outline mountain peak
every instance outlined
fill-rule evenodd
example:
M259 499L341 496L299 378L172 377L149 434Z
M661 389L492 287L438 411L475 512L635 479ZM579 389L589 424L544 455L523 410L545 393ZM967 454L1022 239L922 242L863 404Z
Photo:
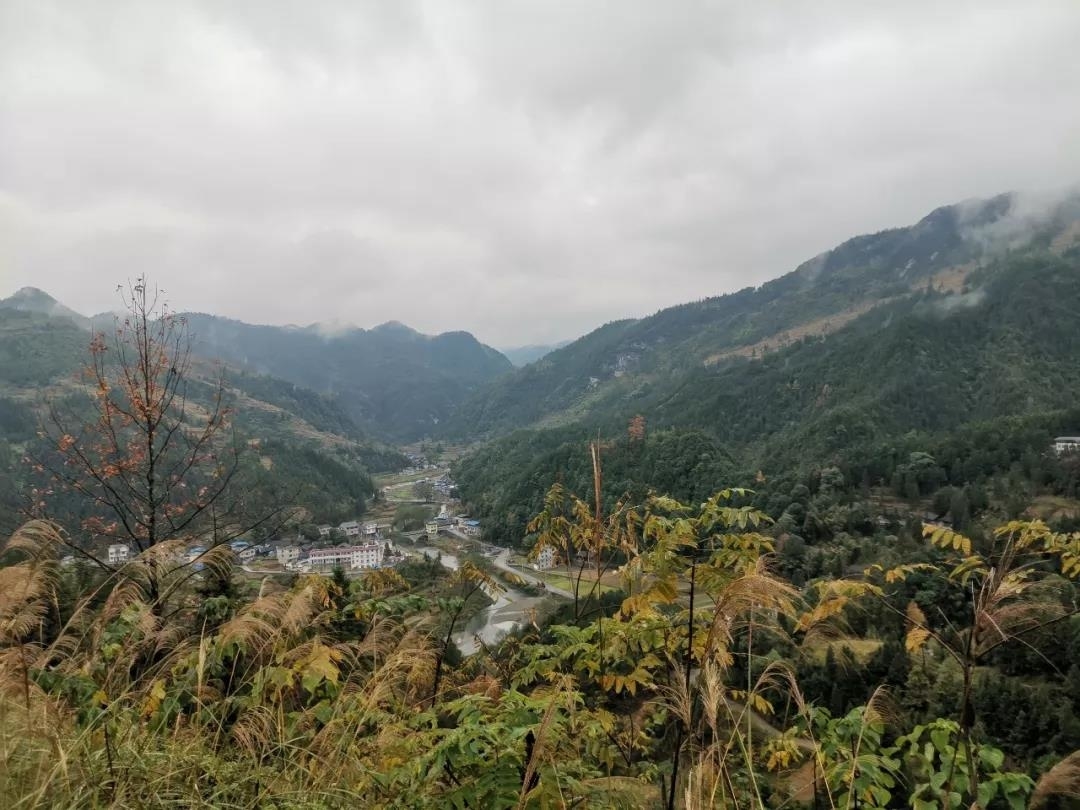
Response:
M376 332L405 334L416 335L420 334L409 326L397 320L390 320L378 325L374 327L371 331Z
M0 309L9 309L42 314L52 317L59 317L68 318L81 327L89 328L91 322L87 318L62 304L46 292L36 287L28 286L21 288L8 298L0 300Z
M9 299L4 299L4 303L10 304L15 303L31 302L35 303L39 302L55 304L59 303L52 296L40 289L32 286L25 286L16 291Z

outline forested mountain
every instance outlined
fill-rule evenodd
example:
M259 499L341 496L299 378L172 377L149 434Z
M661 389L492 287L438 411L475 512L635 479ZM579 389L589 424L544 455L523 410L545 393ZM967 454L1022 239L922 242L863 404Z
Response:
M699 426L732 446L756 449L749 457L757 463L796 463L801 458L824 459L854 446L913 431L935 433L994 418L1046 412L1074 405L1080 386L1080 254L1074 251L1064 258L1045 254L1005 260L972 274L967 292L943 293L929 291L879 307L826 338L810 338L758 360L738 359L718 367L696 369L672 389L640 395L656 425Z
M459 330L429 337L397 322L388 322L369 330L353 328L331 332L316 324L305 328L253 325L202 313L184 313L194 340L194 353L208 360L219 360L250 382L258 377L273 377L330 397L358 431L388 441L408 441L430 435L457 405L485 383L512 369L510 361L496 350L478 342L471 334ZM84 340L81 330L92 326L109 332L113 316L105 314L86 319L40 290L26 287L0 303L7 343L0 351L12 361L6 371L29 381L49 378L73 365L63 358L72 345ZM266 383L256 383L265 391Z
M761 569L782 576L827 615L829 595L864 586L880 571L897 565L895 604L848 617L838 640L816 659L797 653L795 668L803 699L838 718L884 689L908 725L957 711L982 739L994 739L1011 762L1028 761L1031 775L1080 745L1080 669L1075 662L1080 638L1075 586L1041 553L1031 569L1046 572L1055 623L1018 640L997 629L975 677L958 674L953 657L915 654L925 616L958 616L979 601L959 556L990 553L996 567L1009 557L999 546L1010 530L1031 525L1076 544L1080 525L1080 454L1055 450L1054 436L1080 433L1080 249L1076 227L1056 227L1002 249L985 249L960 271L930 273L902 293L895 290L824 329L763 350L701 357L681 368L655 351L652 369L594 383L591 393L555 419L544 413L540 425L503 435L458 462L454 475L472 514L482 517L487 539L529 548L544 541L568 491L584 499L579 515L593 508L591 442L603 462L599 513L622 516L625 503L647 502L647 490L685 502L676 525L720 483L749 488L745 497L766 516L766 533L776 541ZM599 358L641 327L641 322L611 324L579 342L574 359ZM925 532L961 551L945 588L922 575L937 559L919 543ZM986 791L978 807L1072 807L1020 797L990 797ZM966 806L925 791L925 799L867 801L867 806ZM936 700L960 682L970 684L967 701ZM513 376L521 382L542 374L544 361ZM758 652L775 660L786 655L766 641ZM813 790L795 807L819 803ZM596 535L619 531L612 519ZM857 255L860 239L847 244Z
M483 389L463 404L447 430L459 436L489 436L520 427L558 425L619 408L629 399L655 400L658 390L680 388L709 368L769 355L809 337L830 334L874 308L920 295L927 289L959 293L969 286L968 277L981 265L1010 252L1042 248L1060 254L1080 237L1080 196L1035 206L1009 193L984 201L972 201L937 209L912 226L857 237L804 263L793 272L760 286L663 310L649 317L612 322Z
M254 500L284 499L305 507L321 520L342 520L362 513L364 500L375 494L370 473L399 469L408 462L399 452L363 433L339 398L322 394L282 380L258 374L225 370L225 392L239 436L253 443L251 479L258 482L249 495ZM20 458L35 447L39 422L46 417L51 404L77 411L87 404L81 388L80 371L88 361L89 332L83 327L87 323L40 291L23 291L0 304L0 467L0 530L10 530L18 521L32 487L40 484ZM195 406L203 406L213 398L221 368L218 363L195 358L186 389Z
M76 325L83 328L90 328L90 319L70 309L39 289L31 287L23 287L6 299L0 299L0 309L34 313L59 318L66 318Z
M450 332L434 336L423 335L400 323L390 322L369 330L353 329L327 335L318 325L304 328L257 326L203 314L187 314L198 352L221 359L230 365L279 378L336 397L355 422L367 432L383 438L406 441L430 435L460 401L487 382L512 368L510 362L497 351L480 343L468 332Z
M521 536L524 523L513 516L536 507L537 491L561 478L579 486L589 475L581 449L589 438L624 436L630 418L642 413L650 435L644 446L654 453L653 443L694 431L702 439L684 447L691 455L666 462L665 472L723 456L730 459L729 472L758 470L771 477L834 464L853 469L857 481L866 470L870 484L888 484L898 463L910 452L940 447L967 427L996 424L997 443L1004 448L1014 434L1025 433L1023 452L1045 453L1054 433L1080 433L1075 407L1080 390L1080 251L1074 249L1062 257L1040 254L1004 259L972 274L968 292L947 293L928 291L884 305L826 337L809 338L757 360L744 358L687 372L672 386L641 385L627 396L598 400L587 418L567 427L520 431L493 442L459 466L459 482L469 502L513 537ZM694 498L694 488L663 479L646 466L631 481ZM958 477L959 484L994 471L1005 472L1020 456L1019 450L997 465L978 465L979 473ZM625 487L617 477L607 489L612 498Z
M39 312L0 307L0 383L7 387L33 388L71 377L85 357L89 334L66 317L54 318Z
M582 448L598 436L609 444L614 469L604 485L605 501L650 487L690 501L699 497L695 482L680 480L674 471L694 468L702 481L718 478L769 491L778 476L790 483L818 468L837 466L850 482L907 493L903 469L912 453L928 452L947 458L935 487L926 483L924 497L943 485L974 486L1023 463L1021 480L1037 485L1053 478L1056 492L1075 495L1073 472L1041 469L1054 433L1080 433L1075 404L1080 393L1080 253L1072 203L1060 206L1017 239L1018 226L1001 218L1008 196L980 205L940 209L913 228L859 238L760 289L664 311L646 320L612 323L543 360L494 383L491 404L472 403L472 424L496 431L531 413L534 426L497 439L458 465L457 481L471 508L488 522L495 537L521 543L528 515L537 512L543 491L556 480L582 491L591 472ZM764 345L761 334L792 321L800 307L809 316L828 311L846 300L850 308L824 329ZM648 334L661 336L629 367L586 385L586 392L574 399L580 376L604 367L632 340L643 341ZM742 323L755 349L721 352L720 333L731 334ZM638 444L626 441L628 422L640 414L648 437ZM666 459L661 468L642 461L658 453ZM993 240L1010 233L1007 249ZM941 262L967 262L950 271ZM995 445L988 455L972 448Z

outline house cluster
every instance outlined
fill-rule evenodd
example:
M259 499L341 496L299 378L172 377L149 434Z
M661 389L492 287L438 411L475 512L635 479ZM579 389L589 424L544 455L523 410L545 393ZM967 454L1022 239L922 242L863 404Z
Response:
M259 557L273 557L273 543L254 544L244 540L237 539L230 542L229 547L243 566L254 561ZM199 560L209 549L204 545L193 545L188 548L186 554L186 561L201 566Z
M275 560L289 571L329 570L339 566L348 570L374 569L398 562L403 557L383 535L385 527L373 522L346 521L335 527L328 525L318 527L320 541L343 537L354 542L347 545L333 545L305 540L298 534L295 540L274 540L258 544L239 539L228 543L231 549L243 565L255 562L260 558ZM197 569L203 567L201 559L211 546L195 543L178 553L177 560L192 565ZM107 558L110 565L120 565L129 561L133 556L130 546L115 542L107 547Z
M412 452L406 452L405 455L409 460L409 465L400 471L404 474L409 475L429 469L433 469L436 465L432 464L423 454Z
M383 537L383 527L374 522L361 523L357 521L347 521L336 527L326 525L318 527L320 539L330 539L335 530L347 539L354 540L353 544L336 546L305 543L298 537L296 543L278 545L275 550L276 559L286 570L302 572L317 570L325 571L338 567L348 570L366 570L375 569L397 562L400 556L391 542Z
M444 474L438 478L433 482L433 486L436 493L444 497L449 498L453 497L456 487L449 474Z
M566 560L559 550L550 545L542 545L536 552L533 564L534 570L543 571L552 569L560 565L565 564ZM592 550L579 548L573 557L575 566L593 566L596 562L596 555Z
M346 538L353 538L362 536L366 538L374 538L379 536L380 528L377 523L372 522L362 523L355 521L345 521L336 527L326 524L318 526L319 538L331 538L335 530Z
M470 537L478 538L481 533L480 522L467 516L451 516L444 511L439 516L429 519L424 526L428 537L434 539L441 531L446 531L464 535Z
M384 557L388 555L391 549L391 544L369 543L364 545L352 546L336 546L311 549L308 555L307 562L310 567L323 569L338 567L354 570L367 570L381 568Z
M242 540L235 540L229 543L231 550L235 553L242 563L250 562L258 556L273 556L273 549L271 544L258 545ZM130 545L120 543L109 544L107 551L107 560L110 565L120 565L129 561L133 557ZM185 563L193 563L198 564L198 560L208 551L208 547L200 544L195 544L178 553L175 558Z
M441 531L449 531L455 528L456 524L452 518L442 515L432 518L426 521L425 528L428 537L434 539Z
M277 560L287 571L308 572L314 570L328 570L338 567L348 570L366 570L377 569L397 561L398 556L395 552L392 542L379 540L358 545L311 547L292 545L281 546L276 551Z

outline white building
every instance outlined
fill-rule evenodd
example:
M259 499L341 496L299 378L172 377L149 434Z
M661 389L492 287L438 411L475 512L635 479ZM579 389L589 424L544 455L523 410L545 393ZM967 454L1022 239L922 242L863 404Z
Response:
M282 565L287 567L290 563L294 563L299 559L300 553L300 547L293 545L279 546L276 550L276 555L278 562Z
M549 545L545 545L537 554L534 566L535 570L549 570L554 567L557 561L557 556L555 548Z
M333 527L327 524L317 526L318 532L320 537L326 538L330 536Z
M348 521L340 524L338 528L346 537L352 537L359 536L361 529L360 524L356 521Z
M375 522L368 522L363 525L362 529L362 533L365 538L370 538L378 536L379 532L379 525Z
M448 517L440 516L427 521L425 525L426 532L429 538L435 538L441 530L449 529L453 525L452 520Z
M381 567L385 547L377 542L358 546L342 546L317 549L312 549L308 558L311 566L325 568L338 566L355 570L371 569Z
M1054 450L1058 455L1080 451L1080 436L1060 436L1055 438L1054 443Z
M130 559L130 548L125 544L111 544L108 548L108 562L113 565L125 563Z

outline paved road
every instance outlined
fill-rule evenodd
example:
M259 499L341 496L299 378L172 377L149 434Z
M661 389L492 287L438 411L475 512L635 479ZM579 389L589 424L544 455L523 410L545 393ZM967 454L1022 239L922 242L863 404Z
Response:
M299 572L276 570L266 570L253 568L248 564L241 564L240 567L244 572L251 574L263 576L271 576L292 575Z
M573 599L572 592L556 587L529 573L527 569L511 566L508 561L510 556L510 549L502 547L499 553L492 560L494 566L504 571L520 577L528 583L538 586L543 586L548 593L560 596L567 599ZM481 541L477 538L462 533L453 528L449 527L442 531L459 540L480 545Z
M569 599L573 599L572 592L556 587L529 573L525 570L511 566L508 562L510 550L505 548L492 560L495 567L520 577L527 582L538 586L542 585L550 593Z

